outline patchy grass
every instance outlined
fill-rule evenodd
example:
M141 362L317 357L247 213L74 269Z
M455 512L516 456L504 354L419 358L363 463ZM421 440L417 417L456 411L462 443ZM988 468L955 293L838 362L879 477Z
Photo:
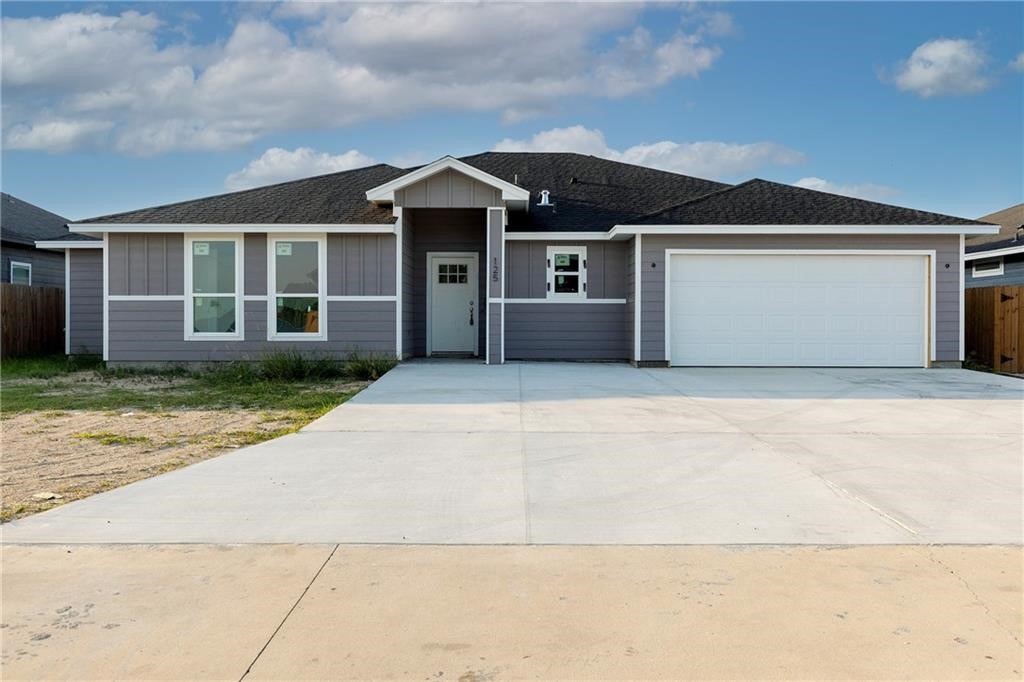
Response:
M151 439L146 436L133 436L113 433L105 430L104 432L82 433L73 434L72 438L94 440L105 445L132 445L137 444L150 443Z

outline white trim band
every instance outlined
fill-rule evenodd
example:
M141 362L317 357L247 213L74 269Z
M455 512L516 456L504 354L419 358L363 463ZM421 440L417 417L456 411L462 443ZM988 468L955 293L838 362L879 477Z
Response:
M116 302L119 301L184 301L185 295L110 295L107 300Z
M210 234L233 233L282 233L286 238L288 230L299 230L306 233L348 233L371 234L395 234L395 224L183 224L168 223L138 224L98 224L77 224L78 231L85 234L96 233L197 233Z
M561 304L565 305L588 304L618 304L625 305L628 299L623 298L619 299L615 298L600 298L558 299L536 298L507 298L505 299L490 299L488 303L525 304Z
M77 249L103 249L103 243L98 240L93 241L89 240L76 241L68 240L40 240L35 242L36 248L43 249L54 249L58 250Z
M1007 255L1011 255L1020 253L1024 253L1024 244L1019 246L1007 247L999 249L994 249L987 251L982 251L965 253L964 258L965 261L994 258Z

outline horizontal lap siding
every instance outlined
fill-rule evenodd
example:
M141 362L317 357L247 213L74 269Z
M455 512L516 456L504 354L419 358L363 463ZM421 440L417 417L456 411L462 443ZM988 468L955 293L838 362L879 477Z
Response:
M267 353L294 349L312 356L330 354L341 356L352 352L390 354L395 353L395 307L392 302L368 301L327 302L328 341L267 341L267 304L263 301L248 301L244 303L245 339L238 341L184 341L184 304L179 301L109 301L110 324L109 359L115 362L184 362L258 359Z
M625 304L537 303L506 303L505 308L505 354L507 359L590 360L624 360L630 357Z
M11 262L28 263L31 267L31 286L65 288L65 265L63 253L37 249L30 246L21 247L5 243L2 247L2 271L0 271L0 282L10 282L10 276Z
M101 354L103 350L103 265L102 249L69 249L69 349L71 354Z
M626 292L626 333L628 357L633 363L639 359L635 357L635 327L636 293L635 263L636 253L636 238L629 240L627 247L624 276Z
M960 288L959 283L961 261L958 235L895 235L891 236L829 235L730 236L726 235L684 236L656 236L646 235L642 237L641 292L641 355L643 361L663 361L667 358L664 346L665 304L665 249L797 249L936 250L935 348L937 361L959 361Z
M1024 254L1004 257L1003 262L1004 270L1001 276L980 277L974 278L972 272L972 264L978 261L970 261L966 262L965 283L965 288L973 288L999 286L1019 286L1024 285Z
M414 275L414 261L413 240L415 219L413 211L403 211L402 222L402 260L401 264L402 272L402 355L407 357L412 355L414 348L414 292L415 288Z

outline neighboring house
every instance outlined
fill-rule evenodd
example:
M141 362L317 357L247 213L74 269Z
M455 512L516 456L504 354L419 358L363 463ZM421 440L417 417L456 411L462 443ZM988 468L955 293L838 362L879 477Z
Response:
M965 235L994 234L996 226L753 179L734 186L572 153L488 153L456 159L449 156L414 170L381 165L77 222L72 229L102 239L102 249L83 241L70 248L72 289L70 334L91 319L105 359L117 364L254 359L269 351L295 348L310 354L381 353L399 356L478 356L492 364L514 359L627 360L640 365L955 366L963 359L962 241ZM89 283L80 303L75 294L78 280Z
M60 239L69 233L66 227L68 219L45 210L5 193L0 193L0 281L36 286L65 288L65 267L63 255L36 248L35 242L39 240Z
M984 217L980 221L997 224L1001 227L998 233L969 238L966 242L965 255L965 284L966 288L1011 285L1024 285L1024 202Z

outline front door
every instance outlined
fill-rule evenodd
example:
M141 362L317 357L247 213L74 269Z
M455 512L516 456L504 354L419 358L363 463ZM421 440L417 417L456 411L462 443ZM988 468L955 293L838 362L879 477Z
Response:
M480 316L477 298L478 286L477 253L433 253L428 255L428 341L427 354L478 354L477 341Z

